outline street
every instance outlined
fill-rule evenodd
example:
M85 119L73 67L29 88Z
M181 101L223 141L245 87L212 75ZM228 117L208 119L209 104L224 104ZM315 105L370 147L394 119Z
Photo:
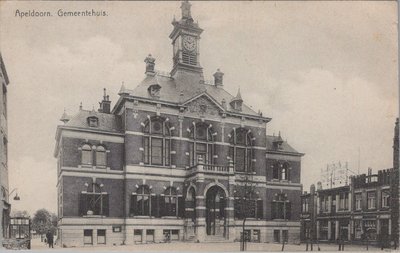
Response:
M136 251L134 252L151 251L168 251L170 252L175 251L214 252L237 252L240 248L239 242L231 243L197 243L183 242L161 243L141 244L118 246L92 246L68 248L62 248L57 245L55 245L54 249L50 249L39 239L32 239L32 250L37 252L48 251L63 251L67 252L74 251L110 251L129 252ZM282 244L270 243L248 243L247 247L247 251L273 252L277 252L281 251ZM287 244L285 247L285 251L305 251L306 246L303 244L299 245ZM366 251L366 246L358 245L345 245L345 251ZM339 247L335 244L320 244L321 251L337 251ZM369 246L369 251L373 252L376 251L380 251L380 248ZM317 247L314 245L314 251L317 251ZM385 249L386 253L392 250Z

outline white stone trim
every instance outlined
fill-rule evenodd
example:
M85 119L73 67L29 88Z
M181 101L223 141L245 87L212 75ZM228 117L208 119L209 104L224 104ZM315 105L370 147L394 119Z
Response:
M90 132L78 131L79 129L76 131L71 130L67 129L62 129L61 136L61 137L85 139L86 140L92 140L108 142L117 143L124 143L124 138L119 136L115 136L107 135L107 133L96 133Z

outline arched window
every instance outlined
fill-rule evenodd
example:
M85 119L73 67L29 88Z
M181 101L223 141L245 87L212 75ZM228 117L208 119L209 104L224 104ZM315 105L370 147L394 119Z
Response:
M210 164L214 164L214 158L215 150L213 142L215 138L216 132L212 132L212 125L208 124L202 122L200 123L194 124L189 133L191 141L189 144L189 165L192 166L196 164L202 158L203 163Z
M103 184L92 183L87 185L87 191L82 192L80 198L80 215L101 215L108 216L109 209L108 200L108 194L102 191Z
M273 179L280 180L290 180L290 173L291 167L289 162L276 161L273 166Z
M170 166L170 153L171 147L170 132L170 128L167 120L161 117L151 117L144 126L144 135L143 139L144 153L143 159L145 164L153 165Z
M96 151L96 166L101 167L106 167L107 165L106 153L106 149L102 146L97 146Z
M88 165L92 165L93 160L92 155L92 149L90 145L88 144L84 144L81 149L82 153L82 164Z
M254 154L252 146L253 146L251 131L244 128L235 129L231 132L230 143L229 156L232 160L234 164L235 171L242 172L253 172L254 167L253 166L253 160Z
M164 200L165 206L164 215L167 216L177 216L178 214L178 197L176 189L173 187L168 187L164 192Z

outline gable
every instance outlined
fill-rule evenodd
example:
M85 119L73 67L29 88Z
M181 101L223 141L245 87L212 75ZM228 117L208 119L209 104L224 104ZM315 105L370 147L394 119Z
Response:
M198 115L218 115L221 110L223 110L223 108L212 100L207 94L203 94L186 102L184 105L187 106L187 111Z

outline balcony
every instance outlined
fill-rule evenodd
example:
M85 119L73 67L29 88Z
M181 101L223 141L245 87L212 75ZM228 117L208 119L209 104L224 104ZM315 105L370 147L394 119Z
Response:
M202 173L213 174L232 175L234 175L234 169L233 162L229 160L229 164L227 165L205 164L201 158L199 158L197 164L193 166L188 169L190 175L191 174Z

